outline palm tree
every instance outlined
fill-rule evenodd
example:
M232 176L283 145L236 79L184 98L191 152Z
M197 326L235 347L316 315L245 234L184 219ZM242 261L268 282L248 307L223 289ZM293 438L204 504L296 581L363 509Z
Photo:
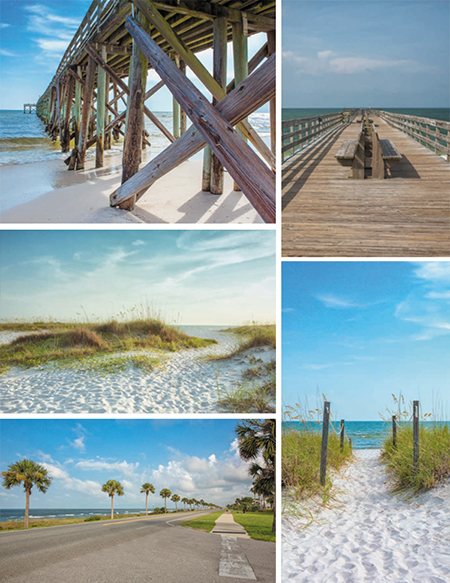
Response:
M192 510L193 499L189 499L188 502L190 509L191 512Z
M165 504L165 512L167 511L166 506L166 501L171 495L172 494L170 490L166 488L165 488L160 491L160 496L164 498Z
M184 505L184 511L186 511L186 503L190 504L189 503L189 499L185 497L183 497L182 500L181 500Z
M27 459L10 464L7 471L2 472L3 478L3 487L9 490L11 487L23 484L26 495L26 501L24 523L24 528L28 528L29 524L29 499L33 485L42 493L46 493L51 483L52 479L48 474L47 470L41 465Z
M176 508L176 513L177 511L177 502L180 501L180 496L176 494L174 494L171 499L175 504Z
M102 492L108 493L108 494L111 499L111 519L115 518L114 517L113 508L113 503L114 495L116 494L120 496L124 495L124 491L122 486L119 481L112 480L108 480L102 487Z
M153 485L149 483L144 483L141 488L140 494L141 493L145 493L146 495L146 504L145 502L146 515L148 515L148 497L149 493L155 494L155 489Z
M264 420L246 420L236 426L235 432L238 438L238 447L240 456L244 460L255 460L261 453L266 465L264 469L265 473L263 478L267 488L271 483L271 493L273 493L275 501L275 480L276 476L275 472L276 462L276 421L272 419L266 419ZM275 506L274 502L274 517L272 527L272 532L276 532ZM254 470L253 465L250 471Z

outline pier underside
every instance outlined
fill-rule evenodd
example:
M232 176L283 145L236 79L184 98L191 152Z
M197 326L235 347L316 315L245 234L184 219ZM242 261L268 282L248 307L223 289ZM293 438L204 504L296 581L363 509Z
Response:
M371 115L381 139L390 139L402 154L402 162L389 170L389 176L384 180L371 179L351 180L351 169L338 164L334 156L344 140L356 139L360 125L355 121L349 125L339 126L284 164L283 169L282 204L282 255L288 257L312 256L349 257L378 256L383 257L450 256L450 164L444 159L376 116Z

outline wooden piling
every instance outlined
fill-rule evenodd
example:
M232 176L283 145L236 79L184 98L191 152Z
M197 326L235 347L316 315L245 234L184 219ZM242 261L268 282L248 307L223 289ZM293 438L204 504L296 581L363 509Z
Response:
M419 400L415 400L413 403L413 457L414 473L417 474L419 470Z
M226 91L227 59L227 20L224 16L214 19L214 34L213 57L213 74L214 78L221 87ZM217 195L223 194L224 174L224 167L213 152L211 155L211 169L210 192ZM217 105L218 101L216 98L213 98L213 105Z
M84 169L85 165L85 159L87 146L89 123L90 118L94 86L95 64L94 60L89 56L84 91L84 96L82 112L82 118L81 122L77 156L77 160L76 169L79 170Z
M242 18L241 21L232 25L233 54L235 81L236 86L248 77L248 45L247 38L244 34L244 30ZM240 190L239 186L235 181L234 186L234 191L238 191ZM244 140L245 138L244 134L238 128L238 132Z
M182 135L186 132L187 126L187 117L185 112L181 107L180 109L180 135ZM184 60L180 59L179 66L181 72L185 75L186 75L186 64Z
M101 67L97 65L97 127L96 156L96 168L103 167L105 136L105 126L106 104L106 88L107 78L106 71ZM107 59L106 47L104 45L101 49L101 54L102 58L106 63Z
M320 484L325 487L326 479L327 453L328 445L329 422L330 412L330 402L325 401L324 404L323 416L322 439L321 449L320 470Z
M392 428L393 444L393 448L396 449L397 447L397 426L396 415L393 415L392 418Z
M74 85L75 83L73 78L69 77L68 81L68 85L66 97L66 102L64 120L63 125L61 146L63 152L70 152L70 123L74 90L75 89Z
M173 135L176 140L180 137L180 105L173 96L172 98L173 120ZM174 55L174 61L179 69L180 60L178 55Z
M130 66L129 85L130 91L128 99L127 116L123 154L122 183L126 182L129 178L138 172L141 161L142 137L144 126L144 121L143 114L148 66L148 61L137 43L133 40L132 56ZM138 11L135 19L143 28L143 30L148 31L150 26L148 21L142 12ZM122 208L129 210L133 208L135 203L135 199L130 199Z
M340 425L340 451L343 452L344 446L345 427L345 420L342 419Z
M272 152L275 154L276 150L276 97L270 100L269 106L270 116L270 140ZM276 31L275 30L267 32L268 50L268 55L270 56L276 52Z

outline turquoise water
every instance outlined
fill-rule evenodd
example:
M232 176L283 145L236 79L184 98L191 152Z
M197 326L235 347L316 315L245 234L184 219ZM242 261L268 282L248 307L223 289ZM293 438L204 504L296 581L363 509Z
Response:
M384 441L389 435L392 430L391 423L380 421L347 421L345 424L346 435L352 439L352 445L354 449L377 449L381 448ZM304 427L305 423L294 421L282 424L284 427L289 426L298 429L300 432ZM323 429L320 423L307 425L310 429L312 427L319 432ZM339 433L340 421L333 421L332 424L335 431ZM434 422L421 422L421 424L431 424ZM450 422L444 422L449 425Z
M110 508L94 509L30 509L29 515L30 519L57 518L74 518L87 517L95 515L110 516L111 512ZM0 521L14 520L17 521L23 520L24 516L24 509L0 509ZM129 509L115 509L113 514L134 514L145 513L145 509ZM150 513L154 508L149 508Z
M381 107L380 109L394 113L419 116L444 121L450 121L450 108L385 108ZM342 111L342 108L314 108L295 108L283 108L282 113L282 119L284 120L311 117L333 113Z

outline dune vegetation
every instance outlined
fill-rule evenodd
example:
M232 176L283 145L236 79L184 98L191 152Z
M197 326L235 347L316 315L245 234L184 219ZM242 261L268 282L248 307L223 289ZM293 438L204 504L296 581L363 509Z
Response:
M89 370L98 370L105 372L117 372L131 365L150 370L159 364L159 359L142 354L93 360L93 357L140 351L176 351L184 349L205 347L216 344L215 340L197 338L188 335L158 319L147 318L125 321L111 320L107 322L95 323L62 323L48 322L5 324L0 325L0 331L29 332L33 333L18 337L9 344L0 345L0 371L4 372L14 366L25 368L40 366L51 362L66 366L76 363L84 365Z

